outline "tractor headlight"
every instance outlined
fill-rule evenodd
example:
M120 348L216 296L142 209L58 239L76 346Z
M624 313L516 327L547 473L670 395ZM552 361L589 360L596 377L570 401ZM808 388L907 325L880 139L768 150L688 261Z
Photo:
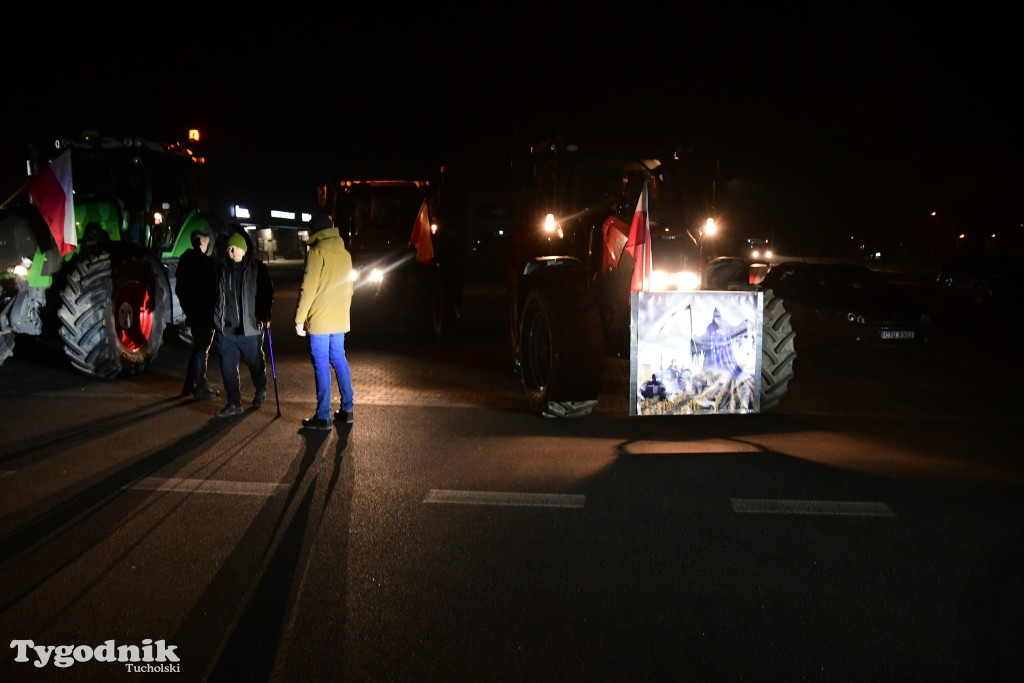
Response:
M651 291L693 291L699 289L700 283L700 277L695 273L691 271L670 272L654 270L651 276Z
M26 278L32 265L32 260L23 256L18 262L8 268L7 272L12 274L20 278Z
M550 241L551 235L557 235L558 238L563 239L564 235L561 225L555 218L553 214L550 213L546 214L543 226L543 231Z

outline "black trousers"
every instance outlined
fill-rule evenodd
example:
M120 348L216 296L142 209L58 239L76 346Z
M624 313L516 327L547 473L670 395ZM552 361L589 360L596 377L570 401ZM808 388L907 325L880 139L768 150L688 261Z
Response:
M250 375L256 394L265 393L268 385L265 358L263 352L263 331L256 335L238 335L228 331L217 333L217 346L220 357L221 370L227 397L227 403L233 405L241 405L241 390L239 370L239 363L244 362L248 366Z
M197 390L208 386L207 376L209 352L213 343L215 332L212 323L206 324L193 324L190 321L189 325L192 336L192 349L187 367L184 388L184 393L193 393Z

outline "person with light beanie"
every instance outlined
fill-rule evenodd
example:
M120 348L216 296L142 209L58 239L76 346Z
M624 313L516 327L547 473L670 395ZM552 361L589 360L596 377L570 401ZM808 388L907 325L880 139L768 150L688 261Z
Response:
M265 402L268 383L263 346L264 332L270 324L274 290L268 267L251 253L250 243L241 226L236 225L227 240L226 257L218 267L216 295L214 301L214 324L217 331L217 347L221 364L221 372L227 396L227 406L216 415L221 418L242 414L239 363L245 361L255 390L252 408L258 408Z
M294 321L298 336L308 336L314 374L317 406L314 416L301 422L306 428L331 430L332 367L340 394L340 409L333 415L338 421L353 424L354 396L351 381L351 374L344 347L346 333L350 331L350 311L354 288L352 259L336 226L327 214L321 212L314 214L310 222L311 234L307 242L309 248L306 258Z

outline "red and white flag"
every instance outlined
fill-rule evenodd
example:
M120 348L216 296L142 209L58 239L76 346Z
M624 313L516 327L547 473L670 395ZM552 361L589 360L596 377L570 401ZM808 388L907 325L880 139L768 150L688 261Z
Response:
M410 244L417 249L417 260L424 264L428 264L432 263L434 256L432 244L430 224L426 199L424 199L414 224L410 240Z
M48 226L60 251L61 257L77 249L77 237L75 222L72 186L71 152L68 150L59 156L43 171L28 181L28 191Z
M631 291L649 291L652 271L653 271L648 208L648 186L645 181L631 225L625 249L633 257L635 261L631 284Z

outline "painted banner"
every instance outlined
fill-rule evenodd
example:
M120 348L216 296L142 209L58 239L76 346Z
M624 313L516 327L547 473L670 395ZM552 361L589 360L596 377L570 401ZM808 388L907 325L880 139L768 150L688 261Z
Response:
M632 292L631 297L631 335L630 415L693 415L758 413L760 408L763 293L755 291L674 292Z

